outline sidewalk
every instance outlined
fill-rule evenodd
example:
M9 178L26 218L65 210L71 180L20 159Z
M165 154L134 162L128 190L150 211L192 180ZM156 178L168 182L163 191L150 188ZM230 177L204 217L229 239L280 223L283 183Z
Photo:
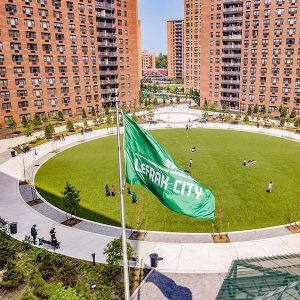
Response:
M158 233L165 235L165 239L161 235L158 241L130 241L134 248L139 258L144 264L149 265L149 254L154 252L164 259L159 262L157 270L167 273L226 273L233 259L294 253L299 251L300 234L292 234L279 236L271 238L222 244L186 242L165 242L170 240L168 233ZM10 222L18 221L18 233L13 236L22 241L30 232L31 225L36 224L39 230L37 236L48 238L50 229L55 226L57 233L57 237L61 244L61 248L58 252L69 256L87 260L91 260L91 254L96 252L96 261L104 263L105 259L103 252L104 246L115 237L110 232L96 233L77 228L65 226L45 216L32 207L28 206L22 198L19 191L19 180L23 178L23 154L6 161L0 165L0 216ZM40 160L43 156L50 157L56 154L50 154L52 147L51 142L37 147L39 155L35 156L32 151L25 155L26 176L33 177L36 169L35 163L40 164ZM78 144L78 135L66 137L66 141L58 142L58 147L68 148ZM85 141L102 137L107 135L107 129L95 131L84 135ZM288 133L280 130L267 129L265 133L277 136L289 138ZM235 125L233 129L254 132L259 132L256 127ZM227 124L204 124L202 128L211 128L230 129ZM159 125L151 126L146 125L147 129L167 128ZM300 142L300 135L294 138ZM180 127L178 124L172 127Z

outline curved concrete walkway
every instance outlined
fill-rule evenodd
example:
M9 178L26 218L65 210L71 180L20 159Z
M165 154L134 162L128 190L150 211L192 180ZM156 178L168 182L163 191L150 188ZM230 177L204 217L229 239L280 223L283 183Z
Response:
M0 165L0 216L10 222L18 221L18 233L14 236L21 240L29 234L32 224L36 224L39 229L38 236L48 237L50 228L55 227L57 232L57 237L61 242L61 248L58 252L70 256L91 261L91 253L96 253L97 262L105 262L103 251L106 244L119 234L119 229L103 225L101 231L94 230L93 222L84 221L71 228L60 224L64 218L64 214L58 210L44 203L32 207L27 205L20 193L20 189L24 198L30 194L23 188L19 189L19 180L24 178L23 166L25 165L27 179L33 179L37 167L45 160L56 154L51 152L55 146L62 150L73 146L81 142L79 136L75 135L66 138L65 142L59 142L55 145L51 142L37 147L39 155L35 156L33 152L10 159ZM276 237L264 238L271 236L262 234L259 240L252 239L261 233L250 231L253 237L246 241L234 242L227 244L215 244L197 240L196 235L159 233L151 232L149 241L130 241L134 248L142 264L149 265L149 253L156 252L164 259L159 262L158 270L166 272L203 273L223 273L228 271L232 260L242 258L286 254L297 252L300 239L300 235L284 231L278 234L278 230L284 230L283 226L261 231L275 230ZM107 129L85 134L85 140L95 139L107 135ZM291 138L290 133L279 130L267 129L264 133L287 138ZM225 124L202 124L202 128L213 128L230 129L234 127ZM254 132L261 132L261 130L251 126L240 126L236 125L233 129ZM159 128L159 126L146 126L147 129ZM300 142L300 136L295 136L293 140ZM189 240L184 240L183 236L189 237ZM230 236L236 234L231 232ZM242 235L246 233L235 233ZM179 127L177 124L172 127Z

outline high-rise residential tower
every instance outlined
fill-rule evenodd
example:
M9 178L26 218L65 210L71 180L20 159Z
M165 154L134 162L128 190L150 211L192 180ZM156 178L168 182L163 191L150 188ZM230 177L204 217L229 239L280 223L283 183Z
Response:
M201 102L214 103L220 108L224 103L233 109L245 111L250 107L257 105L260 110L266 109L269 113L276 113L281 105L290 112L295 108L298 115L300 114L300 33L299 29L300 15L300 5L298 0L256 0L252 1L232 0L215 1L201 0L185 0L184 41L184 77L186 90L195 89L200 91Z
M149 52L145 50L142 53L142 69L155 69L156 67L156 58L155 54Z
M80 115L83 108L90 112L93 106L97 112L104 106L113 106L118 92L121 104L138 104L139 93L138 56L138 37L137 0L118 1L112 0L34 0L2 0L0 6L0 125L12 117L19 123L23 115L30 121L37 113L43 118L52 118L61 110L66 117Z
M171 20L167 22L167 39L168 61L168 76L171 78L181 79L183 75L182 67L183 63L183 20Z

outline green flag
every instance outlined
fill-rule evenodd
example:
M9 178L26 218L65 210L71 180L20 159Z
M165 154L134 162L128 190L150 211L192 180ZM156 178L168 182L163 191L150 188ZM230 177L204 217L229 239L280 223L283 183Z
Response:
M196 218L210 219L214 219L215 203L215 199L212 193L207 189L198 183L189 175L180 169L170 156L158 142L147 132L139 126L127 115L123 112L124 128L124 142L126 173L126 181L130 184L139 184L151 191L159 200L163 205L176 212Z

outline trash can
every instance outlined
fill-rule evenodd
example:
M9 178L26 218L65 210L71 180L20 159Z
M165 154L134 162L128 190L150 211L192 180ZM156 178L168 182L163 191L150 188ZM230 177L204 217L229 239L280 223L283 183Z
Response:
M16 156L16 152L15 151L11 151L11 156L14 157Z
M150 261L151 267L152 267L156 268L158 264L158 254L156 253L151 253L150 256Z
M12 234L16 234L17 232L17 222L12 222L14 223L10 223L10 233Z

